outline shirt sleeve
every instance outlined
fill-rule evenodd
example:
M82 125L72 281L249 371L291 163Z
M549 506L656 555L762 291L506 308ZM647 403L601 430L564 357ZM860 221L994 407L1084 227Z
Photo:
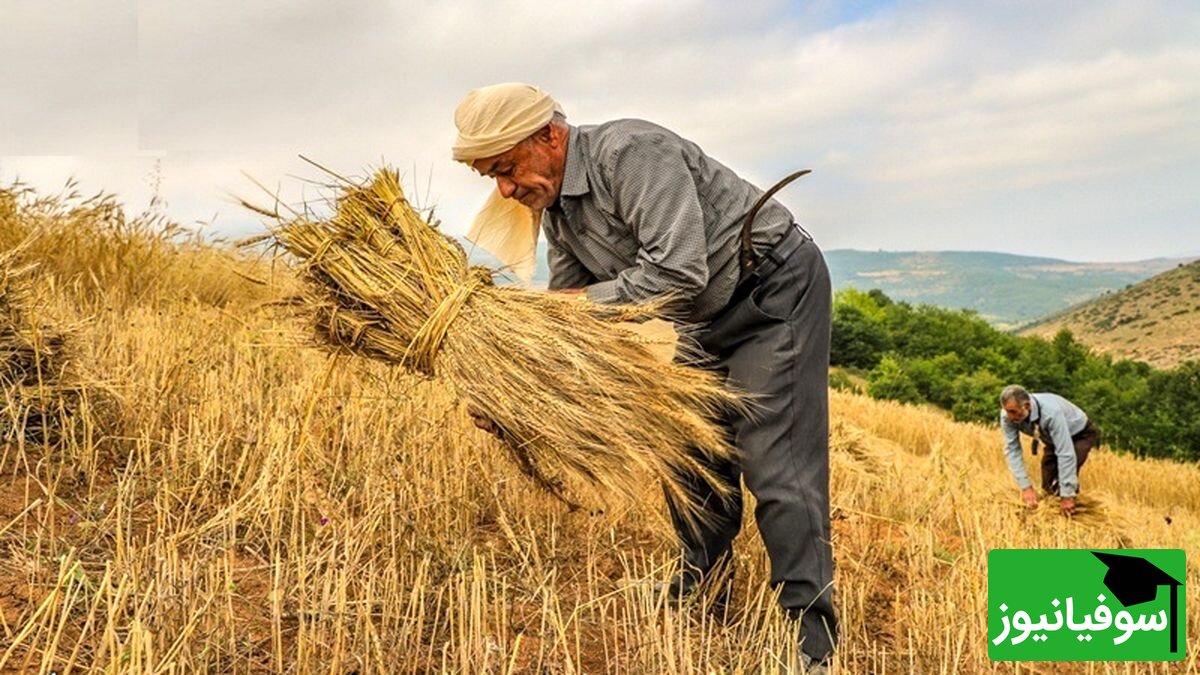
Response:
M549 270L549 279L548 286L549 290L572 289L582 288L595 281L595 277L591 274L574 253L567 249L548 227L542 227L547 240L548 247L547 258Z
M614 279L590 285L587 290L589 299L599 302L630 304L669 294L675 303L687 304L705 288L708 282L707 245L702 210L694 181L679 146L662 137L643 137L617 150L610 163L613 200L617 214L637 235L639 247L636 266L620 271Z
M1044 415L1042 426L1047 432L1053 442L1058 466L1058 477L1061 497L1073 497L1077 495L1079 485L1077 474L1077 460L1074 447L1074 442L1070 434L1066 417L1062 412L1058 412Z
M1021 490L1033 486L1024 463L1023 452L1020 440L1020 433L1018 427L1010 422L1002 411L1001 416L1001 428L1004 441L1004 451L1011 472Z

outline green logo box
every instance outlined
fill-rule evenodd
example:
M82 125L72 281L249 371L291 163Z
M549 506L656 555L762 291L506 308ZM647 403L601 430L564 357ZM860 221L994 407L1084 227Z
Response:
M1185 555L1183 549L993 549L988 554L988 658L998 661L1179 661L1185 657Z

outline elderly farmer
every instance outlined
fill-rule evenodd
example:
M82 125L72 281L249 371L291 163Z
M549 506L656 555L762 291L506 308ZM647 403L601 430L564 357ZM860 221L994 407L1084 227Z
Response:
M735 386L754 395L758 409L752 419L739 416L727 422L741 456L740 464L716 467L736 494L732 504L723 504L700 479L691 481L701 501L711 504L710 519L698 533L689 529L671 505L685 563L680 574L662 588L677 599L695 592L717 565L728 558L742 519L741 476L757 499L756 520L770 558L772 583L778 585L783 608L801 619L801 647L807 663L822 663L833 650L838 629L833 607L828 478L828 408L827 391L831 305L830 281L822 253L782 204L764 199L756 216L748 218L763 192L708 155L694 143L648 121L626 119L579 127L569 125L557 102L530 84L501 84L470 91L455 113L458 136L452 156L496 182L496 189L467 236L521 272L531 270L539 222L549 243L550 290L583 294L596 303L636 303L669 294L677 318L696 327L695 338ZM744 221L751 220L746 253L739 252ZM741 268L743 255L753 267Z
M1046 493L1060 496L1060 508L1064 515L1073 515L1076 506L1075 498L1079 490L1078 474L1093 447L1098 444L1098 430L1081 409L1063 397L1050 393L1031 394L1019 385L1009 385L1001 391L1000 400L1002 408L1000 422L1005 445L1004 451L1011 471L1022 492L1022 496L1027 506L1036 507L1038 499L1023 462L1020 433L1032 436L1032 454L1037 455L1039 440L1045 444L1045 453L1041 461L1042 487Z

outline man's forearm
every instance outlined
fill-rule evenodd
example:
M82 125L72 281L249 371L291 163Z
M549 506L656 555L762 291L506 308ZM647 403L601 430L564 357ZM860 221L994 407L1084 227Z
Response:
M651 265L644 264L621 271L617 278L592 284L587 287L588 298L596 302L615 304L633 304L669 295L675 303L686 303L692 301L704 288L708 269L701 264L696 265L694 269L670 271Z
M1054 428L1051 435L1054 441L1059 475L1060 497L1074 497L1078 491L1079 485L1077 474L1077 461L1074 446L1074 442L1067 430L1066 420L1055 420Z
M1006 444L1005 451L1005 456L1011 472L1019 488L1023 489L1032 487L1032 482L1025 467L1022 452L1018 441L1015 452L1011 443Z

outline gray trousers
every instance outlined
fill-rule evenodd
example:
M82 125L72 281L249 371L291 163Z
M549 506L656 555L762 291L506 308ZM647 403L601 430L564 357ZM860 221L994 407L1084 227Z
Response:
M688 483L698 498L709 503L712 520L697 532L688 527L668 499L677 532L683 544L685 563L703 574L728 555L742 522L741 477L757 501L755 516L771 564L771 583L780 589L780 604L791 616L801 616L802 650L817 660L831 654L838 634L833 602L833 567L830 526L828 435L828 375L832 299L829 273L819 247L809 239L747 297L727 308L696 336L698 341L733 385L754 396L756 409L748 418L738 415L728 421L728 427L740 456L737 463L713 467L737 493L732 503L722 503L705 483L691 476Z

